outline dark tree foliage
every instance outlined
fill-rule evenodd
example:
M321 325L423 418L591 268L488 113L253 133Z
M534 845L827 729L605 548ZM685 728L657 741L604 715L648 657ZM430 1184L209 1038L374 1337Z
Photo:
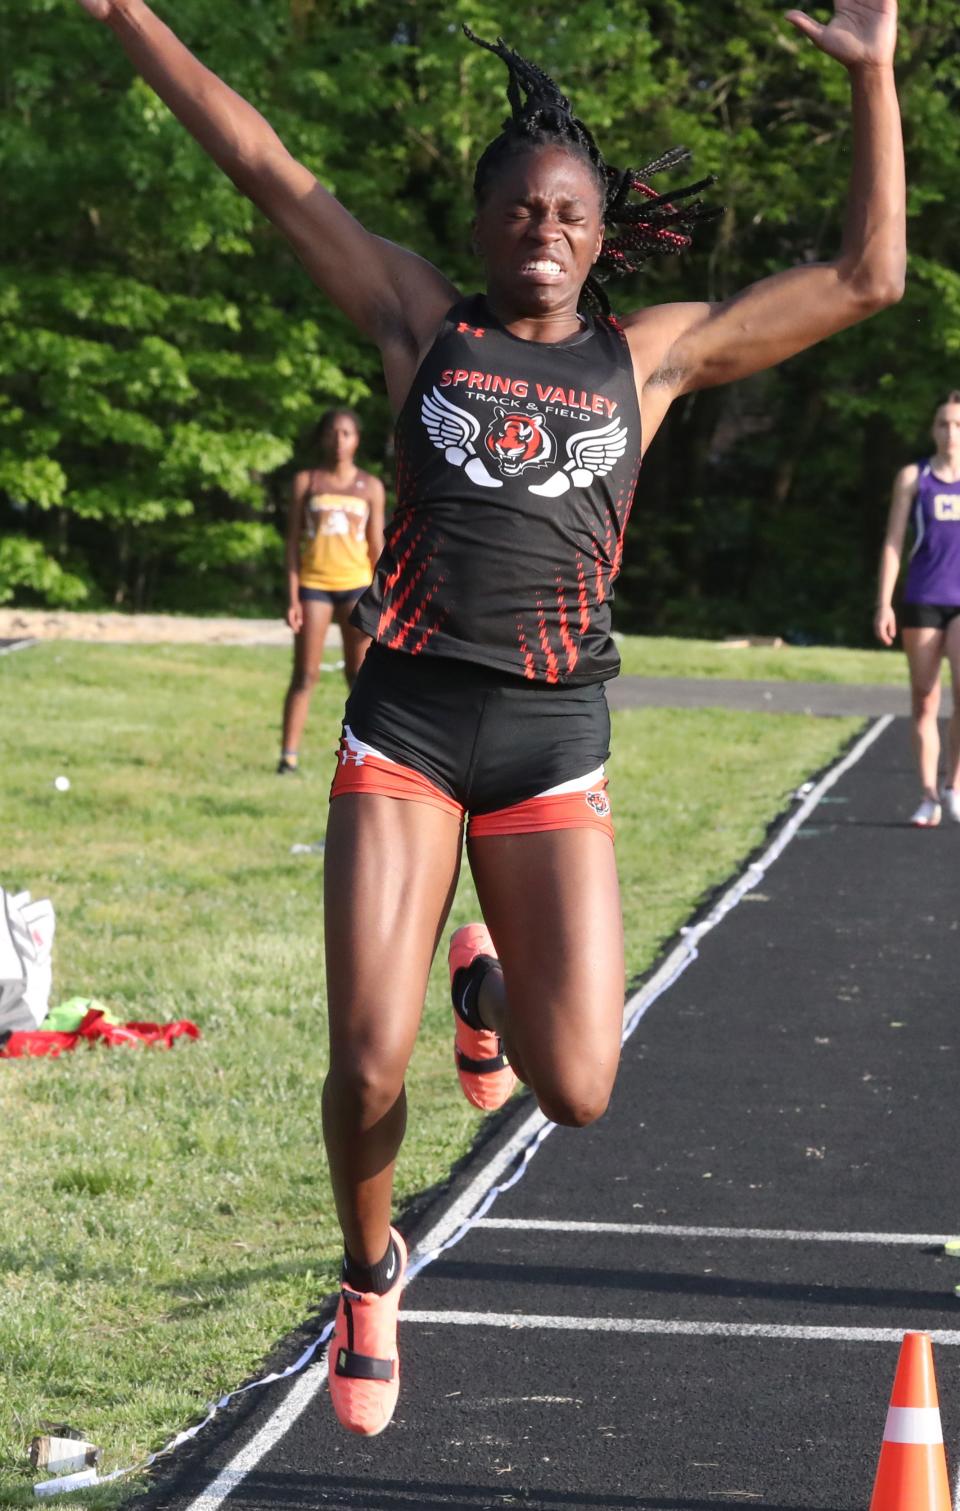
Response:
M389 456L389 421L375 354L311 286L278 236L205 159L131 71L112 38L67 0L0 0L4 216L0 230L0 599L252 611L278 603L280 540L290 473L304 458L314 416L332 400L358 403L366 419L368 461ZM167 0L157 7L203 58L263 110L289 145L367 226L420 250L466 289L477 281L468 237L474 164L503 121L503 65L462 39L462 20L484 37L502 33L557 80L610 162L642 164L678 141L692 148L696 177L714 172L727 214L684 257L656 263L607 291L621 312L649 301L719 299L788 264L831 256L839 245L851 144L845 74L796 36L765 0L719 5L702 0L586 0L572 7L423 4L421 0L251 0ZM960 76L953 0L917 0L905 7L898 70L907 132L912 254L908 295L900 306L750 382L681 400L650 449L637 494L617 604L620 627L684 633L779 632L803 639L856 642L868 636L875 567L894 470L924 452L932 406L960 381L960 228L953 212Z

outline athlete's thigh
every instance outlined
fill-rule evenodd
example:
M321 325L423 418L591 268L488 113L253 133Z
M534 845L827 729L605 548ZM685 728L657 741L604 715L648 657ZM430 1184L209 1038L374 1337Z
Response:
M952 619L945 632L943 652L949 662L954 696L954 709L960 709L960 614Z
M470 840L469 857L485 921L489 927L502 964L510 1014L510 1035L524 1068L551 1076L578 1062L585 1068L615 1070L619 1052L624 994L623 932L614 848L609 836L591 829L577 828Z
M295 646L295 657L296 669L300 674L308 676L319 672L327 633L332 619L333 605L323 600L308 599L301 601L303 616L302 628L296 637Z
M925 696L930 694L938 684L944 650L945 634L941 629L925 628L903 628L902 638L909 665L911 688L914 694Z
M344 794L331 801L325 844L324 878L327 985L332 1061L343 1055L378 1065L405 1065L415 1041L431 962L456 888L461 849L461 826L456 816L419 802L398 800L374 794Z

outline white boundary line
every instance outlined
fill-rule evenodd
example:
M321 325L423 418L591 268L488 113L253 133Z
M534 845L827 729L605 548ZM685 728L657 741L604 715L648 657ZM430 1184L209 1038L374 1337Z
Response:
M896 1245L917 1247L944 1246L949 1235L943 1234L783 1230L779 1229L712 1227L624 1223L597 1221L561 1221L537 1219L479 1217L473 1225L480 1228L583 1234L597 1234L708 1239L742 1239L762 1241L785 1241L797 1243L827 1243L868 1244L873 1246Z
M597 1317L476 1312L415 1310L400 1310L399 1319L406 1324L449 1325L471 1327L573 1331L586 1335L594 1332L699 1337L744 1338L796 1341L882 1343L902 1343L903 1329L680 1321L672 1319ZM935 1330L928 1334L935 1344L960 1346L960 1330Z
M802 803L761 856L734 881L700 923L681 931L683 938L648 982L625 1003L623 1040L627 1040L650 1007L697 958L699 941L725 917L762 878L827 792L859 760L893 721L889 714L875 721L857 743L815 784L801 787ZM472 1181L435 1223L410 1257L406 1285L445 1250L455 1246L489 1209L498 1196L521 1179L534 1155L555 1127L538 1109L525 1118L505 1145L482 1165ZM327 1380L326 1358L314 1365L267 1421L200 1495L188 1504L186 1511L217 1511L233 1490L294 1423ZM326 1341L332 1329L332 1322L289 1372L302 1367ZM500 1185L501 1178L518 1159L516 1170ZM231 1398L225 1396L205 1420Z
M36 643L35 638L26 638L21 640L16 641L8 646L0 647L0 656L14 653L30 647Z

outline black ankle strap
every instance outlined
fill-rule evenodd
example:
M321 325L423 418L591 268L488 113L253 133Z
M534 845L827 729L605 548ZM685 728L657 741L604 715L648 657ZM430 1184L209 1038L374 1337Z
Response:
M489 1058L478 1060L465 1055L457 1048L457 1064L459 1069L466 1072L482 1074L504 1069L509 1067L509 1062L504 1052Z
M363 1355L342 1347L338 1353L335 1369L336 1376L365 1380L390 1382L394 1377L394 1361Z

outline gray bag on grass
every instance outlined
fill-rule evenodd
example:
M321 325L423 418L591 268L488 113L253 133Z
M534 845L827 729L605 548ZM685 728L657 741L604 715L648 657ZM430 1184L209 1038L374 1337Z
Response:
M52 979L52 947L55 925L53 906L49 900L32 901L29 891L12 894L0 886L0 1033L36 1030L47 1016Z

